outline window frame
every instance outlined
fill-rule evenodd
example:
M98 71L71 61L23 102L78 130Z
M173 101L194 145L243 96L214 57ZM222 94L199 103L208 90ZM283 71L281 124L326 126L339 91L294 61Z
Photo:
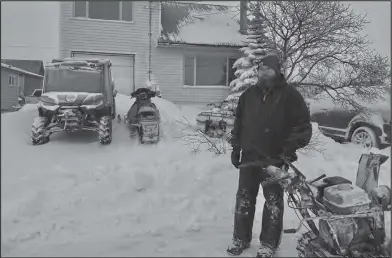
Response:
M197 58L203 57L203 55L190 55L184 54L183 57L183 80L182 85L183 83L183 88L195 88L216 89L228 89L230 88L229 83L230 85L229 78L229 69L230 59L235 59L237 61L238 57L231 56L225 57L226 61L226 85L198 85L196 84L197 72ZM185 76L185 59L187 58L193 58L193 85L189 85L185 84L186 79ZM214 57L221 58L225 56L219 56L215 55Z
M91 1L82 1L85 2L85 6L86 10L85 11L85 17L76 17L75 15L76 11L76 7L75 2L77 1L73 1L73 10L72 19L81 20L99 21L104 22L111 22L130 23L134 23L134 1L128 1L132 3L132 21L122 20L122 15L123 1L119 1L119 19L115 20L98 19L92 18L89 17L89 2Z
M10 87L14 87L18 86L17 77L17 76L13 74L9 74L11 75L8 75L8 86ZM13 79L13 83L9 83L12 82L12 78Z

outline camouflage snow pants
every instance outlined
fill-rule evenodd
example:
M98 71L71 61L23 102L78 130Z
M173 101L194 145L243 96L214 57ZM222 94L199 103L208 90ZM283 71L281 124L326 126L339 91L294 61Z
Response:
M260 168L249 167L240 169L239 176L239 184L236 199L233 239L241 241L245 243L250 243L252 239L252 231L256 204L256 200L259 190L260 184L265 181L266 177L260 169ZM267 184L269 185L262 186L265 202L263 210L261 234L259 238L261 243L269 245L275 249L279 246L282 234L283 226L284 202L283 198L284 192L282 188L279 184Z

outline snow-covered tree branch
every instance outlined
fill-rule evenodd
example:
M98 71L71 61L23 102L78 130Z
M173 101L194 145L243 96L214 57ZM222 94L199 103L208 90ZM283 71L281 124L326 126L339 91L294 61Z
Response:
M302 1L263 1L261 5L257 2L249 5L250 12L255 15L259 15L265 24L265 32L272 41L282 62L282 68L288 82L294 84L298 87L305 86L314 86L326 91L335 91L339 90L340 94L335 97L337 102L349 105L357 109L363 107L355 100L354 95L365 96L367 101L375 101L384 95L390 86L390 66L389 61L386 57L382 57L369 48L370 44L366 37L360 34L367 22L366 16L356 14L349 5L345 5L338 2Z
M201 130L192 126L192 125L187 118L183 117L183 121L176 121L183 126L179 136L175 137L183 141L185 145L189 147L192 153L197 153L201 151L206 150L211 152L217 155L221 155L226 153L229 147L228 139L229 135L226 137L218 138L214 138L210 137Z

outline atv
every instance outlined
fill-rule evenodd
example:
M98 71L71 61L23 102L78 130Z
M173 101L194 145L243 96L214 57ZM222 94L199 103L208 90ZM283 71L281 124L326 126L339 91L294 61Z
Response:
M343 177L337 176L328 177L324 174L312 180L308 180L287 158L281 157L285 164L282 168L277 170L276 167L266 165L266 162L253 162L240 165L240 167L257 166L267 171L268 179L264 184L279 183L287 194L288 206L296 211L297 215L300 219L300 224L298 228L284 230L284 233L298 233L302 226L307 229L298 240L297 249L299 257L391 257L385 242L386 236L384 218L384 211L391 211L391 191L389 187L384 185L378 186L378 178L380 166L389 158L383 155L370 153L361 155L355 186L350 180ZM315 220L318 220L318 226L316 226ZM289 172L290 167L294 172Z
M98 138L100 143L104 145L112 143L112 119L115 118L115 97L117 92L114 88L114 82L111 77L111 64L109 60L103 59L91 59L85 60L70 58L66 59L55 59L51 62L45 65L45 70L43 87L38 105L38 117L35 118L32 127L31 139L34 145L44 144L49 142L51 133L61 131L72 132L85 130L98 132Z
M125 122L127 123L130 130L130 138L135 138L137 134L139 137L140 143L155 143L159 142L160 138L160 113L158 109L155 104L151 102L151 98L156 97L156 92L148 88L138 88L135 92L131 93L131 98L135 98L135 101L127 113L124 117Z
M208 105L211 109L207 111L203 111L198 114L196 118L198 128L202 130L202 132L211 137L221 138L225 136L229 128L234 125L235 115L235 110L238 102L238 98L234 98L232 99L226 100L218 104L210 104Z

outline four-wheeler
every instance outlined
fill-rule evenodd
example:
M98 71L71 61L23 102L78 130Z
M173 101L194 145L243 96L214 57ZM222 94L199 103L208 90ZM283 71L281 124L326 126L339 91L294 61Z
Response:
M159 142L160 138L160 119L161 121L160 113L158 109L155 104L151 102L151 98L156 97L156 92L148 88L139 88L131 94L131 98L135 98L135 101L127 113L124 117L125 122L127 123L130 130L130 135L133 139L137 134L139 137L140 143L155 143Z
M286 157L279 157L285 164L282 169L267 165L271 160L267 162L251 162L240 166L258 166L267 173L268 179L265 184L274 182L280 184L285 190L288 200L288 206L296 211L298 217L302 217L299 228L284 230L285 233L297 233L303 225L307 230L298 241L297 248L299 257L390 257L385 242L386 236L384 218L384 211L391 211L391 191L389 187L384 185L378 186L379 167L389 158L383 155L370 153L362 155L357 173L357 178L355 186L349 179L338 176L327 177L323 175L313 180L308 180ZM315 220L318 220L318 226L316 226ZM289 172L290 167L294 172Z
M109 60L105 59L92 59L84 60L72 58L56 59L46 65L42 92L38 105L38 117L35 118L32 127L31 138L34 145L44 144L48 142L52 133L60 131L75 132L73 131L88 130L98 132L98 136L100 144L110 144L112 140L112 119L115 118L115 101L116 91L114 88L114 83L111 77L111 64Z
M235 115L235 111L238 101L239 97L235 96L237 97L229 98L219 104L209 104L208 106L213 107L209 110L200 112L196 118L197 126L207 135L211 137L216 137L220 138L225 136L230 128L234 125Z

